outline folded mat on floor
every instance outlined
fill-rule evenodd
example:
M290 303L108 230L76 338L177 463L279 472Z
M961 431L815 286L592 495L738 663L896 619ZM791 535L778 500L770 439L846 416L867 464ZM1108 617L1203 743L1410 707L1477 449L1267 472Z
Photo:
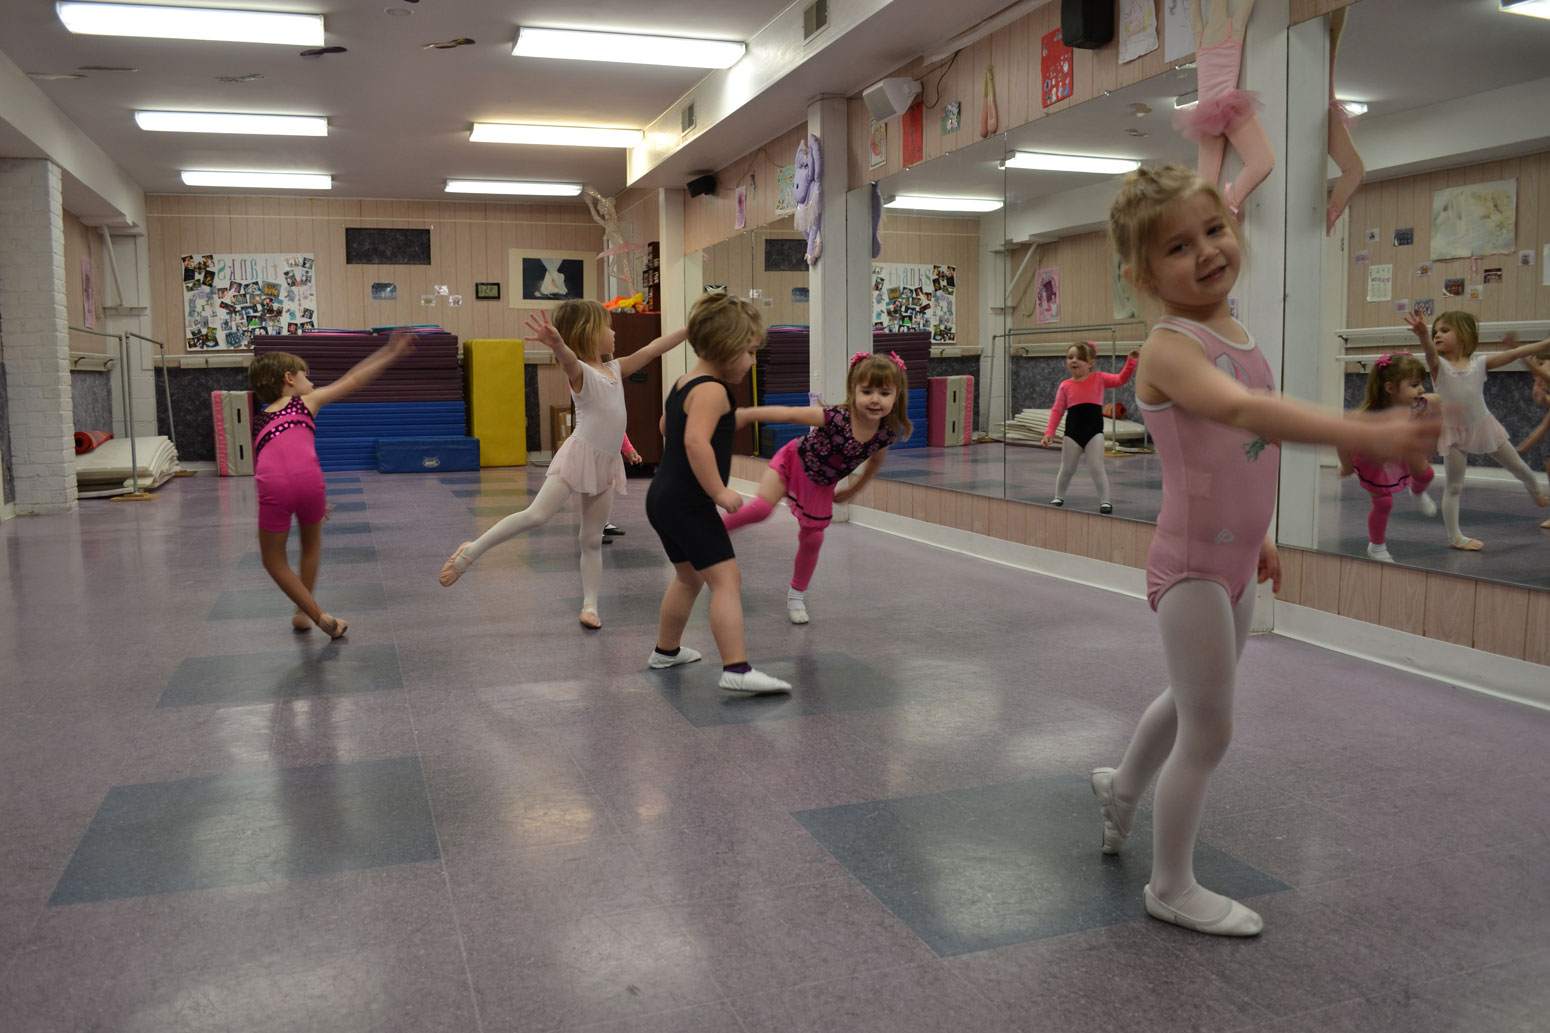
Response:
M111 432L92 430L94 431L75 431L74 436L74 450L77 455L91 451L113 437Z
M136 473L141 490L157 486L172 476L178 468L177 453L167 436L139 436L133 440L135 465L132 469L130 439L111 439L90 452L76 456L76 470L78 493L81 497L101 497L133 490Z
M1046 430L1050 409L1024 409L1012 420L1004 424L1003 439L1010 444L1038 444ZM1108 441L1120 441L1143 440L1147 434L1143 423L1125 419L1113 420L1106 417L1103 422L1104 434ZM1064 415L1054 435L1055 443L1063 441Z

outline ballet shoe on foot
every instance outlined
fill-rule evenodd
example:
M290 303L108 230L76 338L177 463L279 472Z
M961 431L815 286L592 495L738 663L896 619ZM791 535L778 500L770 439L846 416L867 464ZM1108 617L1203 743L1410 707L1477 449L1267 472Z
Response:
M1438 510L1436 504L1431 498L1427 492L1423 491L1418 493L1413 493L1413 497L1421 515L1428 518L1435 516Z
M1258 913L1236 901L1225 898L1229 906L1225 914L1211 920L1202 920L1187 914L1179 908L1186 906L1199 888L1198 883L1180 897L1175 905L1165 904L1153 892L1148 884L1144 890L1144 903L1148 914L1162 921L1209 935L1244 937L1257 935L1263 930L1263 920Z
M1395 562L1394 559L1384 543L1375 543L1369 542L1366 552L1369 558L1380 562L1391 563Z
M1332 234L1341 214L1342 211L1332 206L1326 206L1326 237Z
M304 612L296 611L291 618L291 624L294 630L300 632L310 631L313 626L313 622Z
M1115 769L1105 767L1092 770L1090 781L1092 789L1099 802L1104 825L1102 841L1102 854L1116 855L1129 834L1135 811L1134 805L1127 807L1117 802L1111 790Z
M1550 520L1546 520L1539 525L1541 529L1550 529Z
M458 569L455 564L465 549L472 545L472 540L461 544L451 557L444 563L438 577L439 583L444 587L449 587L459 579L464 571Z
M1448 541L1451 548L1465 551L1479 551L1483 549L1483 542L1478 539L1468 538L1470 539L1461 538Z
M579 617L579 621L582 626L592 630L596 630L602 628L602 622L595 608L591 607L584 607L580 612Z
M336 640L344 637L348 629L348 623L344 620L323 612L318 626L328 634L331 640Z
M1233 184L1230 182L1223 186L1222 192L1225 204L1234 221L1241 224L1242 220L1241 215L1241 201L1237 203L1233 202L1232 191Z
M1550 494L1536 493L1532 496L1537 506L1541 508L1550 507Z

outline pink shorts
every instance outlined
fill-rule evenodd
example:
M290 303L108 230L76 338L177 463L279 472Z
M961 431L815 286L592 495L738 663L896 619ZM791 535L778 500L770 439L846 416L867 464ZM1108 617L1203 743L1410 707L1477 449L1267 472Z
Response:
M280 533L289 532L293 515L300 525L307 526L319 523L324 519L326 508L326 491L320 468L298 470L270 469L255 474L258 500L258 523L261 531Z
M770 467L779 473L786 486L789 508L801 525L807 527L826 528L832 520L835 486L818 486L806 474L797 452L800 439L795 439L782 446L771 460Z

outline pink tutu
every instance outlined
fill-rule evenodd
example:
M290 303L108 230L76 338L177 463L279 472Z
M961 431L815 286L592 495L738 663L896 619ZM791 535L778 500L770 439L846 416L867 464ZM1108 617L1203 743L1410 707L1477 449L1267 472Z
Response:
M1468 424L1456 424L1444 422L1437 444L1437 453L1445 455L1451 450L1474 454L1489 454L1510 443L1510 439L1505 429L1495 417L1488 414L1483 418Z
M1233 89L1221 95L1199 101L1194 107L1176 113L1173 120L1174 127L1187 138L1198 141L1223 136L1256 115L1263 107L1257 92Z
M821 486L814 483L804 470L796 448L802 439L793 439L781 447L771 459L770 468L777 471L786 485L789 508L801 526L823 528L828 526L832 518L835 489L833 485Z
M585 495L597 495L612 489L617 494L627 494L625 470L621 454L617 449L605 454L576 434L572 434L559 448L547 469L546 477L560 477L573 491Z

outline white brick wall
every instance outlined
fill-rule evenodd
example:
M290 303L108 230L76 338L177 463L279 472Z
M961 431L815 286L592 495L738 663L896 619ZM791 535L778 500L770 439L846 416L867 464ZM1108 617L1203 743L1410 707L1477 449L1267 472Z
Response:
M73 456L73 419L69 368L61 172L52 162L42 159L0 159L0 329L3 333L15 497L16 513L43 513L69 511L78 505Z

